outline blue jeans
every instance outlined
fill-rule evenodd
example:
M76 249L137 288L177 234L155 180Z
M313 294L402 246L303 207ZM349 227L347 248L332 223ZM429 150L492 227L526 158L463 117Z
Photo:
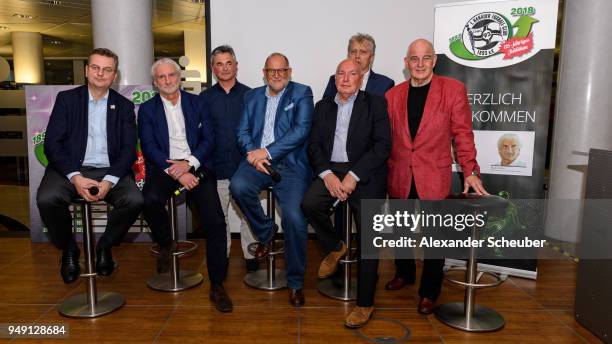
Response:
M281 181L275 184L271 177L258 171L247 162L243 160L231 180L229 189L233 197L248 221L253 233L260 242L267 244L271 239L273 221L265 213L261 205L259 197L260 192L269 186L274 186L274 194L281 210L281 225L284 235L285 256L287 272L288 287L294 289L301 289L303 285L306 262L307 232L307 224L301 209L301 203L310 181L281 164L274 166L281 176Z

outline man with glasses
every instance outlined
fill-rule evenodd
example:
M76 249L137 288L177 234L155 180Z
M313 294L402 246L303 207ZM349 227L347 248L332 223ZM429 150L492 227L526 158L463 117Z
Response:
M290 81L292 71L287 57L279 53L272 53L266 60L263 72L267 85L246 92L243 116L238 128L238 144L245 156L230 182L230 191L247 219L255 236L259 241L254 253L256 259L262 259L267 256L270 250L270 244L279 227L263 213L258 194L268 186L273 186L275 195L278 200L282 213L281 224L284 234L287 277L290 305L299 306L304 305L303 284L306 261L307 226L300 204L312 178L306 152L308 135L312 124L313 104L313 96L310 87ZM280 181L273 179L266 167L271 166L280 176Z
M73 283L80 274L79 257L80 253L72 232L72 221L69 209L70 202L77 194L88 202L105 201L114 207L109 214L105 231L98 241L96 249L96 272L103 276L111 275L115 267L111 251L112 246L119 245L141 211L143 198L134 181L134 175L131 168L136 159L136 127L133 103L110 88L117 75L118 56L108 49L96 48L89 55L85 73L88 84L69 90L60 92L57 96L46 131L44 146L44 152L49 162L39 187L36 201L43 222L47 227L50 238L54 245L63 251L60 273L65 283ZM97 194L89 190L98 189Z
M212 156L214 137L210 114L199 97L179 89L181 77L179 64L168 58L163 58L156 61L151 68L151 76L159 93L140 106L138 120L139 137L146 166L145 184L143 189L144 203L143 214L151 229L154 241L160 246L156 269L160 273L168 272L172 254L176 251L177 243L171 239L169 215L164 206L175 190L183 186L195 205L207 235L206 246L206 258L208 273L211 285L209 297L216 309L222 312L232 312L233 305L223 286L227 271L227 249L226 226L217 190L216 178L212 169Z
M374 72L372 68L375 55L376 46L374 38L369 34L359 33L352 36L349 40L347 51L347 58L351 58L355 60L359 63L363 77L362 83L359 85L361 90L374 95L384 96L385 92L394 86L394 81L388 77ZM333 99L336 95L337 91L334 74L330 78L324 93L323 97L330 97Z
M432 43L424 39L418 39L410 44L404 61L406 68L410 73L410 79L394 87L386 93L392 134L392 149L389 157L388 192L390 198L405 199L441 200L447 197L451 189L451 144L453 144L458 163L461 165L464 178L464 193L471 188L478 194L487 194L479 177L479 166L476 160L476 152L472 127L471 112L468 102L465 86L457 80L432 74L437 59ZM443 274L444 259L425 259L418 293L420 298L417 311L422 314L430 314L441 289ZM385 287L389 290L395 290L415 281L416 268L414 259L396 259L396 276Z
M214 169L217 180L217 187L227 226L227 253L229 257L231 242L231 232L228 214L230 207L238 212L242 248L245 259L247 272L252 272L258 270L259 262L248 250L248 245L255 241L246 221L230 196L229 189L229 183L230 179L236 171L242 157L238 148L236 137L236 131L244 108L243 104L244 95L250 88L237 81L238 63L233 48L227 45L223 45L213 49L211 56L211 68L217 83L200 94L200 96L211 113L215 142L212 154Z

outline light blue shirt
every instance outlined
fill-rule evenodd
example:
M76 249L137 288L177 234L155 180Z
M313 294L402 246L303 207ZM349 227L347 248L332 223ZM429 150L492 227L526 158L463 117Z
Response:
M88 91L89 96L88 105L88 132L85 156L82 165L85 166L99 168L105 168L110 167L107 146L107 114L108 92L100 99L95 101L90 91ZM118 183L119 178L115 176L107 175L102 179L109 181L114 185ZM76 171L66 175L69 180L75 175L81 173Z
M342 163L350 162L348 156L346 149L349 125L353 108L357 93L349 97L346 102L342 102L339 97L338 92L334 99L334 100L338 106L337 112L337 116L334 140L331 158L331 162ZM333 172L330 170L325 170L318 175L322 179L327 175ZM350 171L348 172L358 181L360 180L354 172Z
M266 109L264 126L260 148L264 148L269 145L275 141L274 132L275 119L279 103L282 96L286 92L286 87L280 92L274 96L270 95L269 88L266 88L265 95L267 99L266 105Z

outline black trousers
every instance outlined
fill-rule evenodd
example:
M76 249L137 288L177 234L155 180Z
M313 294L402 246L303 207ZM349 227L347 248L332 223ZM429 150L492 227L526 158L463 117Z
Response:
M208 273L211 283L216 284L222 283L226 276L227 270L227 248L226 225L217 190L216 179L212 173L208 173L208 178L200 182L198 186L187 192L187 196L195 206L207 237L206 244L206 256ZM171 240L171 230L169 216L165 206L167 201L175 190L181 186L179 182L173 179L163 171L157 168L150 168L146 170L145 184L143 189L144 203L143 214L151 230L155 242L162 246L169 245Z
M317 234L322 250L325 255L336 249L343 237L334 228L329 210L335 199L329 193L323 181L317 177L313 182L304 197L302 204L302 209L307 219ZM384 199L386 192L386 175L372 177L368 183L358 182L355 190L350 196L348 200L357 230L357 256L360 257L361 209L361 199ZM376 286L378 278L378 259L363 259L359 258L357 270L358 279L357 306L368 307L373 305ZM332 171L341 181L348 172L349 164L332 163ZM340 212L340 205L335 211Z
M52 168L47 168L39 186L36 201L42 221L47 227L50 239L55 246L60 249L76 249L76 244L72 230L72 222L69 207L72 198L78 195L74 186L67 178ZM140 213L143 205L143 197L135 183L133 175L129 174L121 178L114 187L110 189L104 200L114 207L109 214L105 231L98 241L98 245L103 248L109 248L120 244L131 226L135 221ZM107 168L83 167L80 171L83 176L100 182L107 172Z
M428 298L434 301L436 300L440 293L443 280L443 275L444 259L428 259L425 257L424 264L421 276L420 284L418 293L421 298ZM416 273L416 265L414 259L401 259L395 258L396 276L408 280L414 280ZM415 185L414 179L412 177L410 193L407 199L420 199ZM427 255L426 249L425 251L425 256Z

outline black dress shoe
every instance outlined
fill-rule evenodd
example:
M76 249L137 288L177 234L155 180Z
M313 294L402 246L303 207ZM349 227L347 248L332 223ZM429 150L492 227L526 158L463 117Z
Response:
M216 309L221 312L231 312L233 309L233 305L231 300L227 293L222 285L212 285L209 296L210 300L213 302Z
M289 302L292 306L297 307L303 306L305 302L305 298L303 293L303 289L295 289L289 288Z
M176 250L177 246L176 242L172 241L172 242L166 245L159 245L159 252L157 258L157 273L165 273L169 272L170 267L171 263L172 255Z
M247 273L252 272L259 270L259 260L255 259L245 259L245 261L246 269Z
M115 268L115 262L112 257L111 248L106 248L98 246L96 249L96 270L97 274L104 276L110 276Z
M63 281L67 284L72 283L77 280L80 274L80 270L79 259L80 251L77 249L67 249L63 251L61 262L61 266L60 271Z

